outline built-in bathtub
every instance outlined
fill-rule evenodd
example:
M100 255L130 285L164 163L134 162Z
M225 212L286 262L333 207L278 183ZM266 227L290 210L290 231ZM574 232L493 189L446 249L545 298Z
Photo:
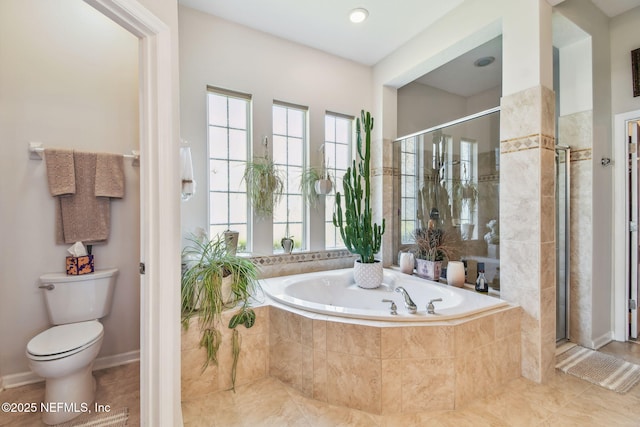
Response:
M296 308L329 315L372 320L420 322L449 320L462 318L509 305L506 301L493 297L450 286L385 269L383 283L378 289L363 289L354 284L352 268L334 271L309 273L262 280L262 288L273 300ZM414 314L409 313L405 306L405 298L399 293L394 291L396 287L404 287L419 310ZM427 303L437 299L442 299L433 303L435 310L434 314L427 314ZM397 314L391 314L389 299L397 305Z
M442 410L459 408L473 401L476 396L488 394L521 375L521 311L519 307L470 290L453 288L385 269L384 285L380 289L368 290L355 287L350 269L327 272L311 273L260 280L265 292L271 299L268 316L269 340L268 374L295 388L308 397L325 402L380 414L409 413L427 410ZM396 286L403 286L419 308L417 314L408 314L401 294L391 291ZM443 302L435 302L435 315L426 314L427 300L441 298ZM390 315L389 303L383 303L381 299L391 299L397 303L398 316Z

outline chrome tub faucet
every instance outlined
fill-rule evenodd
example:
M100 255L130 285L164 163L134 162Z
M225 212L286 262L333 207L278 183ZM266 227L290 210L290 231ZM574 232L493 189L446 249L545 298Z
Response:
M398 292L402 294L404 298L405 302L405 307L408 309L409 313L414 314L417 312L417 307L416 305L411 298L406 290L402 287L396 287L394 292Z

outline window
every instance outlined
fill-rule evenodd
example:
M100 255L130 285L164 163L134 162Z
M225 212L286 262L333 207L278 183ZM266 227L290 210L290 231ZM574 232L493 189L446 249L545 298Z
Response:
M208 88L207 99L209 166L210 175L209 180L209 231L210 237L228 230L239 231L238 252L248 252L250 248L250 240L248 219L248 207L246 194L242 179L247 158L250 138L250 96L214 88Z
M325 113L325 125L324 160L328 171L334 182L334 188L333 193L325 196L325 244L326 248L343 248L344 244L341 237L339 229L334 226L332 221L335 202L335 191L342 192L343 185L342 180L347 168L351 165L351 147L353 118L346 116L333 113Z
M416 179L418 166L417 136L401 140L400 147L401 175L401 240L402 244L409 244L414 242L413 235L414 230L418 227L417 208L417 202L418 184Z
M464 185L465 191L461 206L460 218L461 224L475 224L477 219L477 213L475 204L471 201L476 199L468 193L477 188L477 144L473 141L461 139L460 144L460 182ZM474 230L474 238L477 237L477 231Z
M303 195L300 186L300 180L303 169L306 165L307 128L306 123L307 110L303 107L280 103L274 103L272 108L273 116L273 160L283 173L285 184L284 193L281 202L274 208L273 227L274 242L273 246L275 250L281 250L281 240L287 232L293 237L296 250L306 250L307 246L306 235L306 219L307 213L303 203Z

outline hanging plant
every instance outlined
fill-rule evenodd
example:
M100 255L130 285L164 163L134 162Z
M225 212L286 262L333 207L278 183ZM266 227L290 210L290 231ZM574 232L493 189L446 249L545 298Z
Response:
M318 204L319 199L318 194L315 189L315 185L318 180L320 180L321 175L319 171L315 168L307 168L303 170L301 175L300 184L299 188L303 194L308 203L311 208L316 208Z
M246 164L243 180L246 184L247 195L257 215L261 217L269 216L273 214L274 207L278 204L283 194L285 185L282 173L269 157L267 151L267 137L264 141L265 151L265 156L256 158L253 162L249 161Z

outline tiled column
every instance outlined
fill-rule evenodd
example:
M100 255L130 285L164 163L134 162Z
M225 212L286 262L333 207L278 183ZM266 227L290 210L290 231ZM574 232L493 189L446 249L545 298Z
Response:
M522 335L522 375L534 381L543 382L553 374L555 349L555 270L556 266L555 245L555 204L554 171L555 141L554 92L543 86L537 86L503 97L501 103L501 153L500 166L501 198L500 202L501 256L501 298L522 305L523 313L521 325Z

